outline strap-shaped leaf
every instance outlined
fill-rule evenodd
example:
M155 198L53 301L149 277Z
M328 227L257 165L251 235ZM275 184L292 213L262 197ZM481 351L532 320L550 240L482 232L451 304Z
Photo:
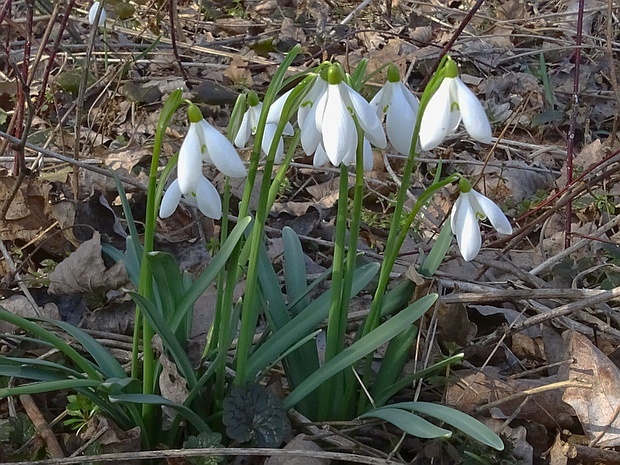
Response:
M438 419L461 431L476 440L495 449L500 451L504 449L504 444L500 437L485 425L473 417L458 410L444 405L426 402L401 402L403 403L391 404L389 407L409 410L433 417Z
M284 403L286 408L290 408L330 378L372 352L411 325L427 311L437 298L437 294L430 294L421 298L357 341L323 365L312 377L307 379L289 394Z
M385 407L363 414L358 418L378 418L389 422L401 429L403 431L414 436L422 438L448 438L452 435L451 431L441 428L414 414L398 408Z

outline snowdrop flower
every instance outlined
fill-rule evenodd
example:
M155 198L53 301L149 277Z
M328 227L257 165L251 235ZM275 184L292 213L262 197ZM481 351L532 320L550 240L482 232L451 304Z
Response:
M90 25L94 25L96 18L97 12L100 7L100 3L99 0L95 0L89 11L89 15L88 17ZM100 13L98 26L101 27L105 25L106 19L106 14L105 9L101 5L101 13Z
M263 105L259 100L257 95L252 92L248 94L248 102L249 106L243 117L239 130L234 140L235 147L244 148L249 140L250 136L256 134L257 129ZM276 100L270 108L268 114L261 144L261 148L264 154L268 155L281 115L283 107L290 92L290 91ZM279 138L274 161L278 163L282 160L284 152L284 146L283 137ZM292 125L287 122L282 134L292 136L294 132Z
M326 91L322 91L323 84L319 84L318 92L322 92L307 114L302 116L299 124L302 132L302 146L307 154L313 154L321 146L330 162L335 166L354 160L358 137L355 122L352 115L354 115L369 142L380 148L385 148L387 142L381 123L376 113L369 103L354 90L342 81L342 75L340 69L336 66L331 66L327 73ZM314 91L315 84L309 93Z
M391 64L388 68L387 75L387 81L371 101L370 105L374 107L381 121L386 115L386 127L388 139L397 151L405 155L409 155L411 144L419 107L419 103L417 99L400 80L397 67Z
M364 138L363 143L363 167L364 171L371 171L374 163L373 154L371 145L368 139ZM318 168L324 166L330 161L322 144L319 144L315 153L313 160L313 166ZM356 159L354 150L353 155L348 155L347 158L343 159L342 163L346 165L355 165Z
M473 93L462 81L458 76L456 64L449 58L444 68L445 72L445 77L438 88L430 99L422 117L420 132L420 143L423 150L430 150L442 143L446 136L454 132L462 120L466 130L471 137L483 143L490 143L492 136L491 128L485 112L479 101Z
M478 220L488 218L494 228L501 234L512 234L512 228L509 221L499 207L489 199L483 195L473 190L469 182L463 178L459 182L460 194L452 210L451 219L451 228L457 239L459 249L465 261L470 261L479 253L481 246L481 237Z
M217 191L202 172L202 162L213 165L224 174L231 177L246 177L246 168L229 140L204 120L198 107L191 104L188 110L190 125L188 132L181 146L179 153L177 171L177 178L168 188L162 200L159 216L165 218L173 213L182 197L198 207L202 213L211 218L217 219L221 218L221 200Z
M220 219L222 214L222 209L221 200L218 191L204 175L200 174L200 177L196 185L195 190L186 195L182 193L179 186L179 179L174 180L164 194L161 204L159 214L160 218L167 218L175 211L182 197L192 205L196 207L206 216L213 219Z

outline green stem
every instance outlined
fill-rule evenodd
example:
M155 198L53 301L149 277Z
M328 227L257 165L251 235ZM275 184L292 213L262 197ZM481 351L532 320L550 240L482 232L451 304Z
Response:
M153 287L152 272L147 259L148 254L153 250L157 211L156 199L158 166L165 132L171 118L181 102L182 92L179 90L172 93L166 102L159 119L154 145L148 184L143 253L142 257L138 293L148 300L153 300ZM142 321L142 346L143 352L142 375L142 394L154 394L157 382L154 354L151 348L151 342L154 333L149 324L140 317L141 310L137 306L136 313L136 322ZM142 404L142 411L143 423L148 430L144 435L144 440L147 444L154 436L156 429L155 415L156 413L155 406L151 404ZM140 327L136 325L134 333L134 351L138 346L135 341L139 336ZM136 352L131 359L136 360Z
M258 308L256 295L258 282L259 255L263 238L265 222L269 211L268 201L275 156L279 136L277 132L268 155L265 161L257 211L250 235L250 244L246 282L246 289L243 302L240 330L236 355L236 373L235 384L242 385L249 381L247 377L247 363L250 352L258 318ZM261 146L269 109L275 100L283 81L286 71L302 47L296 46L289 53L284 61L277 70L264 98L263 105L257 128L246 186L240 208L239 217L244 218L248 213L250 200L261 154ZM278 128L280 135L285 123L280 122Z
M343 289L345 276L345 261L348 203L348 171L346 165L340 164L340 176L338 206L336 221L336 233L332 269L331 292L331 301L328 316L326 337L325 362L330 360L343 350L348 308L343 299ZM335 407L345 400L340 398L342 391L342 377L340 374L331 378L320 387L318 416L319 420L329 418ZM354 249L354 244L350 249Z

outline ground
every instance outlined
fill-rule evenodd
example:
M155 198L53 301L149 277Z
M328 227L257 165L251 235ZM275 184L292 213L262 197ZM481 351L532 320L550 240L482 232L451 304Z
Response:
M493 144L480 144L460 130L434 150L420 152L404 208L410 209L421 192L432 183L441 161L443 176L458 172L468 177L476 188L501 206L514 227L511 236L499 235L483 222L483 250L472 262L464 262L454 244L432 280L424 280L415 270L432 247L458 193L455 187L441 189L427 205L406 239L392 274L395 283L410 280L441 297L420 322L420 335L410 349L403 376L441 357L464 352L463 363L398 393L394 401L418 399L447 404L481 419L511 445L501 454L482 450L463 455L463 437L451 442L399 438L397 429L357 423L322 423L323 431L292 417L293 428L329 451L358 454L339 458L359 463L384 463L387 456L395 463L563 463L619 462L620 318L617 305L620 289L618 158L618 5L611 1L409 1L337 2L321 0L106 2L106 27L90 27L86 2L6 1L0 7L0 218L0 306L16 315L58 319L80 326L104 345L125 368L131 361L134 306L128 296L128 277L123 265L102 254L102 243L124 250L128 226L111 170L123 180L137 225L145 221L146 189L158 120L166 98L177 88L200 108L207 121L225 133L237 95L250 90L262 97L289 49L302 45L289 73L308 71L325 60L339 61L350 73L364 58L372 77L362 94L370 100L385 80L385 64L394 63L410 89L419 97L445 52L457 62L462 80L477 94L493 126ZM298 153L290 166L266 224L267 252L277 272L282 270L282 228L290 226L302 240L307 276L317 277L332 265L335 215L338 201L338 169L312 167L312 158ZM67 410L67 393L0 400L0 459L13 461L65 456L89 443L98 427L82 435L52 420ZM404 157L389 148L374 151L374 168L367 174L358 249L363 263L382 260L395 195L403 175ZM156 249L174 254L182 269L197 277L209 262L221 231L219 222L206 219L189 206L181 206L172 217L157 222ZM161 169L177 152L188 129L185 111L177 111L166 129L161 158ZM198 360L213 316L213 295L204 294L188 348ZM1 346L5 356L36 357L44 354L26 340L7 336ZM106 452L137 451L140 442L129 432L106 426L109 443L124 446ZM352 335L368 306L362 295L350 310ZM164 357L162 363L171 380L166 397L175 396L176 366ZM245 182L232 183L231 215L236 215ZM222 192L225 180L213 170L207 174ZM310 450L299 437L288 448ZM33 435L26 452L14 445ZM15 332L15 327L3 321L1 333ZM238 151L248 161L251 148ZM340 433L325 440L325 431Z

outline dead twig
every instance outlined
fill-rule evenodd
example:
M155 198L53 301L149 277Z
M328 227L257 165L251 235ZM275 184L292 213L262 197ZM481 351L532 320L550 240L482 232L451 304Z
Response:
M60 459L66 457L52 430L34 401L30 395L20 395L19 398L28 416L33 423L38 433L46 443L47 450L52 457L56 459Z

